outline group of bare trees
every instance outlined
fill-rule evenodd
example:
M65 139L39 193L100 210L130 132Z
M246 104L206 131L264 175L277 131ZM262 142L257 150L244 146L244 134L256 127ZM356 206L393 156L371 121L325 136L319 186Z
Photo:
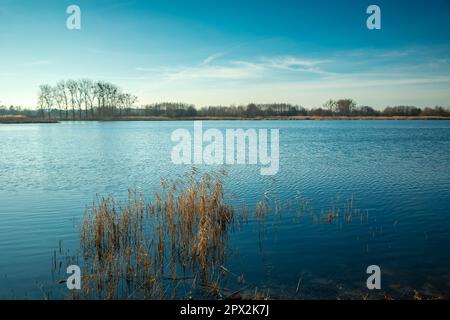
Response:
M84 120L125 115L129 113L137 101L137 97L131 94L123 92L121 88L111 83L102 81L93 81L89 79L83 79L79 80L73 80L59 81L54 87L47 84L39 86L38 101L39 108L42 118L46 113L49 118L55 109L60 119L71 120Z

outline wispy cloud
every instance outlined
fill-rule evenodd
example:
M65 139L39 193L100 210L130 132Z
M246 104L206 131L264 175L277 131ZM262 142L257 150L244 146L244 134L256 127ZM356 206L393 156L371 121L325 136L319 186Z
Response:
M392 50L386 51L378 55L381 57L394 58L406 57L415 53L417 53L417 51L413 49L404 49L402 50Z
M228 81L250 80L275 81L287 82L287 81L340 79L344 77L351 77L357 81L361 79L420 79L434 77L440 80L439 75L448 75L450 68L450 59L444 56L437 55L431 50L418 50L412 48L395 50L358 50L358 56L355 56L355 50L350 51L346 54L342 53L332 54L328 57L314 59L291 55L266 56L249 59L235 59L229 60L219 59L224 53L218 53L208 56L200 64L163 67L137 67L136 71L147 72L152 72L152 77L156 76L165 81L203 80L201 79Z
M330 60L322 60L306 59L293 56L275 56L277 57L265 58L261 58L262 62L271 67L277 68L294 70L299 67L311 67L319 65L325 63L330 62Z
M326 75L333 74L321 69L319 65L329 62L328 60L311 60L290 56L262 57L252 60L230 60L219 63L216 60L224 54L218 53L208 57L198 65L190 66L166 67L137 67L136 71L146 72L159 73L162 78L169 81L201 79L238 80L264 78L278 72L287 72L295 74L302 73L314 73Z
M177 66L149 68L136 68L152 77L141 89L143 96L148 95L164 100L170 100L171 95L201 105L211 100L217 103L247 103L251 101L288 101L294 103L319 104L327 99L342 95L354 97L363 103L371 103L376 107L383 107L382 101L389 100L389 103L402 103L402 101L424 101L431 98L424 93L434 92L436 103L442 103L449 95L442 92L442 88L450 85L450 60L444 56L436 54L433 50L425 50L406 49L394 50L360 51L357 57L352 50L345 54L341 52L313 58L293 55L283 55L265 56L242 59L218 59L219 55L212 55L197 64Z
M249 63L237 62L231 62L225 65L203 65L196 67L182 67L178 69L171 70L167 70L164 76L167 80L173 81L178 80L207 79L235 80L256 78L261 76L262 69L257 65Z
M219 52L214 54L213 54L209 56L204 60L203 61L201 64L202 65L206 65L221 57L226 53L222 52Z
M301 72L322 74L326 75L331 73L322 69L320 66L321 65L332 62L332 60L324 60L306 59L293 56L277 56L279 57L266 58L262 58L261 64L264 68L269 69L277 69L295 72Z
M36 60L26 63L27 66L36 66L49 65L52 63L48 60Z

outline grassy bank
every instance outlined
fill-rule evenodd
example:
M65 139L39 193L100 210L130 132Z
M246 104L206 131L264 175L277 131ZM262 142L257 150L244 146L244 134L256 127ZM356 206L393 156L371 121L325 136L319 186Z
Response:
M325 120L450 120L450 117L432 116L394 116L390 117L382 116L275 116L253 117L176 117L172 118L168 117L146 116L121 116L117 117L113 117L92 119L98 121L186 121L201 120L205 121L214 120L300 120L318 120L316 121Z
M0 116L0 124L19 124L42 123L58 123L61 121L139 121L192 121L199 120L203 121L238 120L250 120L254 121L271 120L294 120L298 121L311 120L317 121L330 120L450 120L450 117L436 116L363 116L272 116L250 117L229 117L221 116L215 117L207 116L185 117L146 116L125 116L103 117L97 117L89 119L75 120L60 119L56 117L51 119L45 119L37 117L11 116Z
M43 123L58 123L58 121L54 119L46 119L29 117L21 116L0 116L0 124L22 124Z

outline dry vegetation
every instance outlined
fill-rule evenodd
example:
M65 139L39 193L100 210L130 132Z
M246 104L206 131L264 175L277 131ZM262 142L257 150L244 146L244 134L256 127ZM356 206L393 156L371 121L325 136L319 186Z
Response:
M156 195L153 202L146 204L143 195L130 191L127 206L121 207L113 198L101 198L85 216L81 232L81 246L84 268L82 283L84 298L104 298L115 299L137 297L149 299L162 299L176 296L181 281L185 287L187 282L191 292L199 286L204 288L213 287L226 253L225 246L229 229L233 227L235 215L234 209L224 203L223 190L221 176L207 174L196 180L193 176L186 180L172 181L162 180L162 193Z
M82 266L82 289L80 293L74 292L74 299L140 299L241 298L264 299L269 298L269 291L246 283L242 274L237 274L225 268L228 251L227 244L231 231L240 229L249 218L249 209L243 204L238 210L225 202L222 180L227 173L207 174L200 176L195 172L187 177L172 181L165 179L161 180L162 192L156 194L153 200L149 202L145 201L143 194L130 191L127 202L123 205L111 197L101 197L86 211L81 228L80 254L75 256L66 255L57 267L57 258L55 252L53 272L65 270L62 266L75 263ZM253 217L259 226L260 242L264 239L269 222L274 223L281 220L284 210L295 213L294 218L309 216L313 223L325 222L329 224L341 222L349 223L353 216L364 217L359 210L353 208L351 202L341 210L333 208L325 212L315 213L308 201L300 197L284 203L280 201L269 201L268 195L264 195L263 200L258 203L253 211Z
M187 177L172 181L165 179L161 180L162 190L150 201L146 201L143 194L130 191L127 202L122 204L111 197L101 197L86 211L81 228L80 253L74 256L63 252L60 244L59 252L62 257L58 267L56 251L53 260L53 273L65 272L65 265L74 264L82 266L82 291L72 291L72 299L193 299L197 298L220 299L267 299L271 297L269 287L260 288L246 281L243 274L239 274L227 269L228 241L231 232L238 230L251 218L259 227L259 246L261 251L269 227L274 226L282 219L296 221L307 218L313 223L331 224L341 227L356 221L363 224L368 223L368 212L354 207L353 200L348 200L341 206L336 205L320 211L315 211L308 200L298 195L286 201L272 199L266 194L251 212L245 205L237 209L225 201L222 179L226 173L198 175L195 171ZM297 294L301 280L292 286Z
M44 119L34 118L21 115L12 115L4 116L0 115L0 124L12 124L33 123L55 123L59 122L55 120Z

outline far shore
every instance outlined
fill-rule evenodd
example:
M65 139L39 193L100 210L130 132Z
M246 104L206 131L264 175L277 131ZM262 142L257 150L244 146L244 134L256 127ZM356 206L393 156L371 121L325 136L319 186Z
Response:
M202 121L215 120L450 120L450 117L432 116L394 116L390 117L384 116L274 116L252 117L179 117L175 118L167 117L143 116L121 116L116 117L97 119L99 121L183 121L204 120Z
M192 121L196 120L201 121L238 120L299 120L314 120L318 121L323 120L450 120L450 117L436 116L394 116L390 117L386 116L275 116L253 117L172 117L150 116L118 116L114 117L110 117L96 118L84 120L58 119L46 119L30 117L0 117L0 124L41 124L58 123L61 121Z
M44 119L40 118L24 117L16 116L8 117L4 117L0 116L0 124L36 124L43 123L41 124L48 123L58 123L59 121L55 119Z

